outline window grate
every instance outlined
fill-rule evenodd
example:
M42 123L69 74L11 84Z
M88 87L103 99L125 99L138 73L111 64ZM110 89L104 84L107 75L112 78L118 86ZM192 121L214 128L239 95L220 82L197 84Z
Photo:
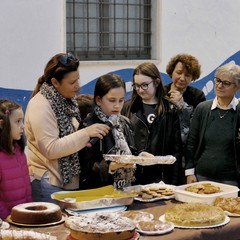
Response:
M127 59L131 60L136 59L151 59L151 0L67 0L67 51L75 53L80 59L85 61L90 60L120 60Z

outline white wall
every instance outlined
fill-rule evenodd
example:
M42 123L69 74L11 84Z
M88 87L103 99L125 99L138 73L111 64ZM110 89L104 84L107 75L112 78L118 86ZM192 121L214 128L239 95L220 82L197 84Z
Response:
M158 20L152 24L153 37L153 57L161 72L165 72L165 68L167 63L172 56L179 53L190 53L197 57L201 62L203 72L201 77L208 74L230 56L239 50L240 28L239 29L240 17L239 11L240 7L240 0L153 0L153 17ZM54 54L65 51L65 0L0 0L0 27L1 31L0 38L0 87L18 89L33 90L38 78L42 73L46 63ZM80 71L82 85L105 73L126 68L133 68L144 60L139 61L127 61L81 62ZM158 45L154 47L155 42Z
M0 85L1 87L30 90L34 88L38 78L42 73L45 65L48 60L54 54L65 50L64 43L64 34L65 28L63 20L63 16L65 1L63 0L1 0L0 3L0 74Z

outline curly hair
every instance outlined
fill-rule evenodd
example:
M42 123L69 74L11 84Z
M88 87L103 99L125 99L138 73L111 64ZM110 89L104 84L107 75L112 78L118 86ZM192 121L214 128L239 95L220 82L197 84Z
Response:
M173 57L172 57L168 64L166 68L166 71L171 78L172 76L172 74L178 62L181 62L186 69L188 73L190 73L192 76L192 81L194 81L200 77L201 71L201 65L200 65L198 60L193 56L189 54L179 54Z

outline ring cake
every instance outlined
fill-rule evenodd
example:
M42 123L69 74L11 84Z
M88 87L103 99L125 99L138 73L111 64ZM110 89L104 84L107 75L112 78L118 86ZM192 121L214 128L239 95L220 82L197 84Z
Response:
M182 204L175 204L168 209L165 214L165 220L179 226L186 226L191 227L208 226L215 225L224 222L226 216L223 210L219 207L201 203L184 203Z
M66 219L65 224L70 230L70 235L72 239L81 240L108 240L112 239L117 240L126 240L134 237L136 224L128 218L119 216L118 214L108 213L91 213L89 214L85 214L77 216L72 216Z
M61 210L59 206L55 204L46 202L32 202L30 203L26 203L17 205L12 208L11 213L11 220L14 222L24 224L45 224L57 222L61 220L62 219L62 215Z

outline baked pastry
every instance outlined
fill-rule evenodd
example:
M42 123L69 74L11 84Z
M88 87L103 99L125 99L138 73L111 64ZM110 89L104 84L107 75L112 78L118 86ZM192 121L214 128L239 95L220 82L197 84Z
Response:
M199 194L211 194L220 192L221 190L219 186L216 186L210 183L196 183L198 184L194 184L185 188L186 191L188 191Z
M240 197L235 198L231 198L217 197L214 202L214 206L218 206L219 207L225 211L227 211L232 214L236 214L240 215Z
M60 221L62 218L62 214L61 210L59 206L55 204L46 202L32 202L30 203L26 203L17 205L12 208L11 213L11 220L16 223L27 224L46 224Z
M142 231L148 231L152 232L163 231L170 228L168 227L171 227L171 223L158 221L157 220L154 220L150 221L140 221L137 225L138 229L140 229Z
M169 209L168 208L165 214L165 220L179 226L187 226L192 227L205 226L209 226L219 224L225 221L225 216L226 216L223 210L219 207L201 203L184 203L182 204L176 204L172 205Z
M135 222L136 223L140 222L141 221L149 221L153 220L154 216L150 213L142 211L137 211L132 210L128 211L124 211L118 214L121 216L126 217Z
M65 220L65 224L70 230L70 237L79 240L108 240L112 239L117 240L125 240L130 238L134 236L136 224L128 218L117 215L119 214L107 213L91 213L89 214L84 214L77 216L73 216L69 217Z
M41 240L57 240L57 237L53 236L52 236L49 234L41 233L33 231L17 230L0 230L0 239L5 240Z

